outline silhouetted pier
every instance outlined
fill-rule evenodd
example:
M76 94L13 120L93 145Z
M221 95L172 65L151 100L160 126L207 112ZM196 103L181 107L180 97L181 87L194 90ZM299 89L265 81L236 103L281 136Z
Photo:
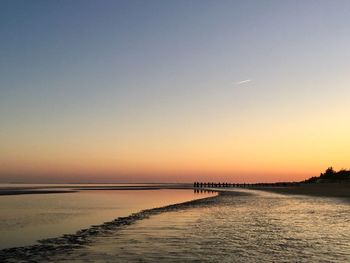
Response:
M300 183L290 182L269 183L238 183L218 182L194 182L193 184L193 188L196 189L218 188L244 188L265 187L281 187L294 186L299 184Z
M229 188L236 187L248 187L253 185L251 184L241 183L237 183L219 182L194 182L193 187L196 188L226 188L231 187Z

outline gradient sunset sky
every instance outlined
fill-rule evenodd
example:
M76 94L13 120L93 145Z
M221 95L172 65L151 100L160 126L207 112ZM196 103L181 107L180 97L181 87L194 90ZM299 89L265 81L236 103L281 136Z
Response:
M31 1L1 0L0 5L0 182L177 182L199 180L245 182L300 180L317 175L330 165L337 169L350 167L350 1L297 0L293 1L192 1L87 1Z

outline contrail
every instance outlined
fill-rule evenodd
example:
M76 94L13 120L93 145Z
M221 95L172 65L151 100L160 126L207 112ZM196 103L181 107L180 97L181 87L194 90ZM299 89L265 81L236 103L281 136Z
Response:
M235 83L236 85L240 85L246 83L253 81L249 79L246 80L240 81Z

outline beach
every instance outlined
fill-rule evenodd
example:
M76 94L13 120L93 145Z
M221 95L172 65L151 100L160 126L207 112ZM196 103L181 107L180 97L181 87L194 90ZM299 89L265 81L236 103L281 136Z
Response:
M348 229L348 218L350 207L347 198L328 198L303 195L286 195L258 190L240 189L225 189L215 196L144 210L78 231L73 234L42 240L37 245L0 250L0 259L4 262L22 262L26 260L37 262L60 262L64 261L73 262L185 262L263 262L289 261L306 262L347 262L350 258L350 233Z
M0 9L0 121L0 263L175 263L252 263L299 262L350 263L350 85L350 0L325 0L295 1L290 0L172 1L83 0L67 1L3 0Z
M22 246L35 245L39 240L58 237L65 234L72 234L84 228L88 228L94 225L99 225L105 222L111 221L119 217L125 217L142 210L174 204L215 195L215 193L194 193L192 189L168 189L167 186L125 184L123 185L109 185L105 186L101 185L75 185L71 186L65 185L22 185L15 186L12 190L7 186L2 186L6 191L6 195L0 195L0 249ZM110 190L114 188L123 188L123 190Z
M263 187L252 187L252 189L284 194L301 195L319 196L328 197L343 197L350 198L350 183L316 183L314 184L303 184L292 186L281 187L277 186Z

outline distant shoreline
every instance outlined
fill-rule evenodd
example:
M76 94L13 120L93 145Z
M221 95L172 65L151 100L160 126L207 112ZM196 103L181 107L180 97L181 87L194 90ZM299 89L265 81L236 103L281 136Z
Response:
M249 189L266 191L283 194L304 195L314 196L329 197L343 197L350 198L350 183L314 183L312 184L302 184L294 186L276 187L273 186L269 187L266 186L249 188Z
M191 184L165 184L163 185L155 184L148 186L143 185L137 186L138 185L132 186L101 186L97 185L93 186L79 186L75 185L69 186L58 186L60 187L55 186L37 187L28 187L0 188L0 196L19 195L44 194L53 194L68 193L72 193L86 191L101 191L116 190L120 191L131 190L135 191L148 190L176 189L192 189ZM57 190L51 188L61 188Z
M0 196L18 195L22 195L39 194L49 194L66 193L72 193L79 192L76 190L0 190Z
M350 183L346 182L341 183L336 182L332 183L318 183L300 184L289 186L262 186L238 187L226 188L227 190L244 189L258 190L272 192L282 194L305 195L312 196L335 197L341 197L350 198ZM69 187L64 187L67 189L57 190L49 189L52 187L40 188L18 188L12 189L6 188L0 189L0 196L19 195L42 194L74 193L84 191L97 191L116 190L120 191L129 190L135 191L146 190L177 189L193 189L189 184L165 185L157 185L146 187L148 186L101 186ZM204 190L209 190L220 192L220 188L201 188Z

